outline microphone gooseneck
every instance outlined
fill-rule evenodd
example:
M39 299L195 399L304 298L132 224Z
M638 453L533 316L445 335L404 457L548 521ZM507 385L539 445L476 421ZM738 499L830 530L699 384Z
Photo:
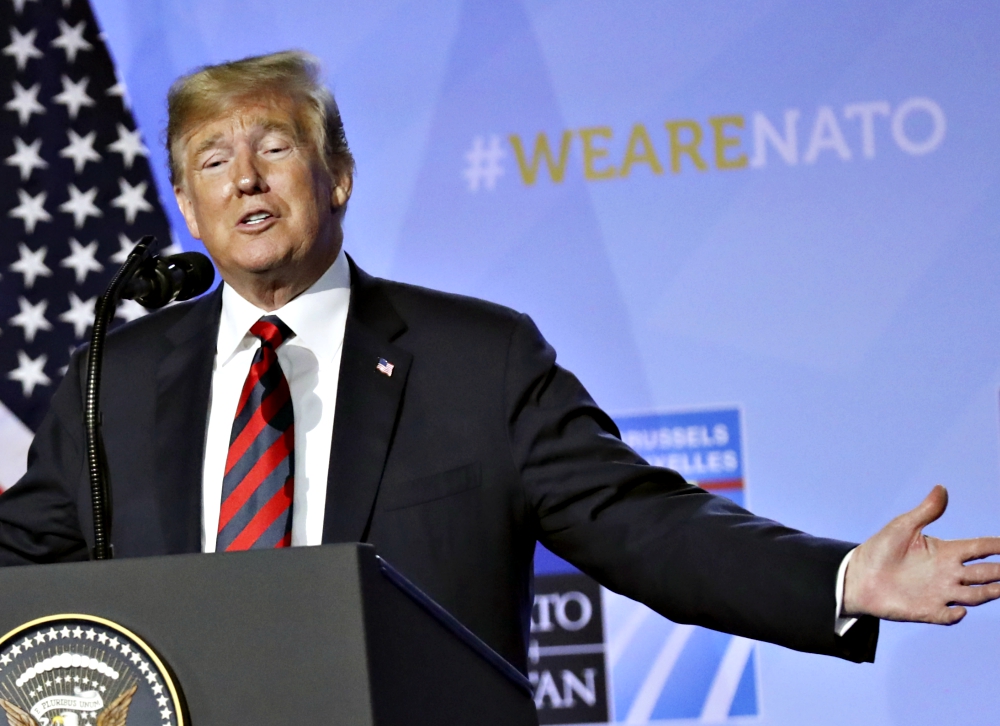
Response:
M86 455L93 513L94 539L92 560L113 559L113 548L111 539L112 502L107 464L101 428L100 389L104 350L108 327L121 299L133 299L148 308L157 308L176 300L185 300L207 291L214 280L214 269L207 257L199 253L183 253L166 257L159 257L150 253L150 246L156 240L147 234L138 242L97 302L90 340L84 404L84 421L86 441Z

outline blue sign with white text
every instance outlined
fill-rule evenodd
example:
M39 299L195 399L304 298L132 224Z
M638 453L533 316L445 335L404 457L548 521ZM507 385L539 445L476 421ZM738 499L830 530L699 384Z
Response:
M758 716L756 645L754 641L685 624L676 624L625 597L604 589L603 598L606 639L606 664L614 722L637 724L676 719L697 719L716 723L733 717ZM740 411L736 407L669 413L616 417L624 441L654 465L673 468L689 481L744 505L745 495Z
M674 413L617 417L623 441L653 465L673 469L690 482L730 497L742 505L743 473L740 430L740 412L735 407L715 410L704 410Z
M605 712L610 723L642 724L687 719L716 722L759 715L756 643L748 639L667 620L643 605L601 587L600 610L604 618L603 643L596 645L573 632L551 628L564 639L553 645L542 625L552 619L543 617L551 600L561 602L571 593L581 595L595 582L540 546L535 557L536 599L532 633L532 665L540 720L542 724L604 722ZM728 407L615 417L623 440L653 465L675 469L689 481L742 505L746 504L740 409ZM607 686L607 707L592 687L603 679ZM603 670L591 662L595 655L603 655ZM577 687L577 683L591 684L590 691ZM590 695L592 705L579 694Z

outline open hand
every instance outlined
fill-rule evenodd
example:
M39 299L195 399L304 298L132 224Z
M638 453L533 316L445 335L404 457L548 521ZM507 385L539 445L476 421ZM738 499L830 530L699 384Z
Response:
M870 615L889 620L949 624L957 623L965 616L968 606L976 606L1000 597L1000 563L967 563L1000 553L1000 536L960 540L943 540L923 535L923 528L938 519L946 509L948 497L945 487L937 485L917 508L897 517L856 549L848 565L845 580L843 611L847 616Z

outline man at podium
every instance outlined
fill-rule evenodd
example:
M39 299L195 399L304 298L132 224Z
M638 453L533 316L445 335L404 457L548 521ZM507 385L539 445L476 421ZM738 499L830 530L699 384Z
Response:
M532 599L532 557L537 540L604 584L671 618L803 650L861 661L873 660L879 618L954 624L972 606L1000 597L1000 563L967 563L1000 552L998 537L945 542L921 533L947 506L943 487L861 545L814 537L765 520L689 484L673 471L651 467L620 441L616 427L572 374L557 365L556 356L528 317L500 306L370 277L344 253L342 223L351 194L354 165L334 99L317 81L318 68L308 55L286 52L208 67L179 80L170 91L168 141L175 196L192 235L204 242L225 282L211 294L124 325L107 340L103 430L114 503L112 534L117 558L362 541L373 543L385 558L507 659L523 670ZM84 456L81 391L86 362L76 355L32 444L27 474L0 499L0 565L86 560L92 540L89 488Z

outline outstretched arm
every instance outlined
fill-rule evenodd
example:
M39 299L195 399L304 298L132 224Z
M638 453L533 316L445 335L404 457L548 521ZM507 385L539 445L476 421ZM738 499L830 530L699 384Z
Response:
M937 485L917 508L897 517L855 550L846 572L843 607L844 615L870 615L889 620L933 623L951 625L965 617L967 608L1000 598L1000 562L969 563L1000 553L1000 536L960 540L942 540L923 534L923 528L938 519L946 509L948 497L945 487Z

